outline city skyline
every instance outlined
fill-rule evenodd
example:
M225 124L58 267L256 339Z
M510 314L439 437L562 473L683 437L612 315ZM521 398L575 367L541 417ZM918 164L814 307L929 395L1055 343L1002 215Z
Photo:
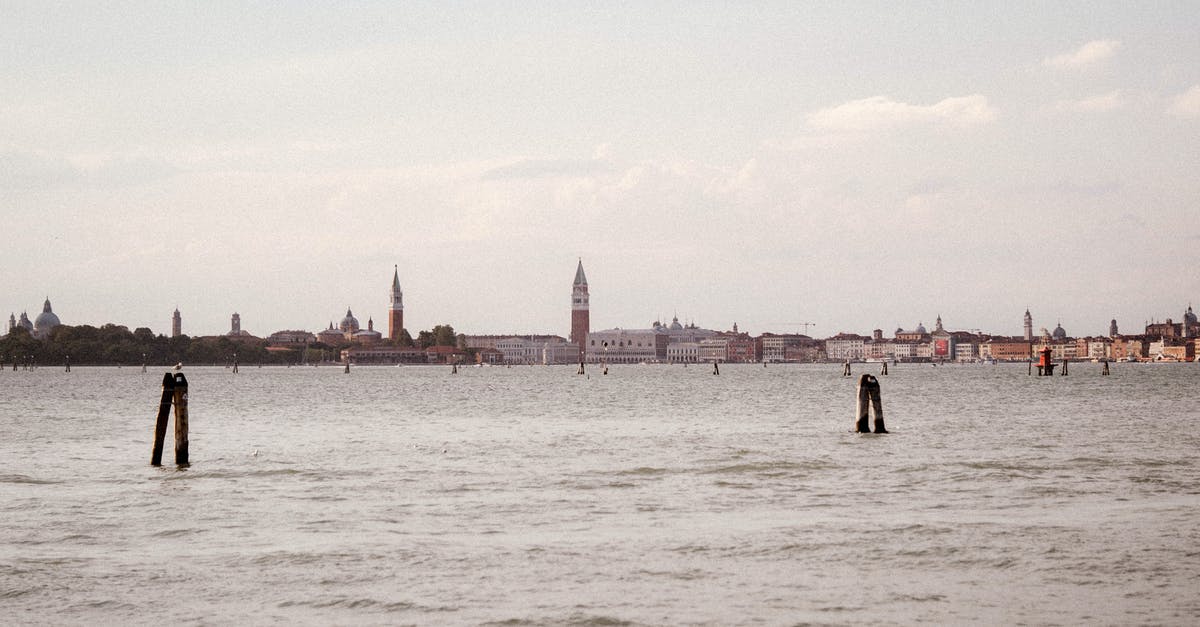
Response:
M603 330L591 327L588 284L581 257L577 262L571 289L569 333L551 333L568 339L573 344L581 344L588 332ZM814 330L816 325L809 322L776 323L774 327L748 331L742 325L742 331L754 336L765 334L803 334L819 340L845 334L868 336L878 333L891 334L895 337L915 331L925 333L924 318L909 326L900 325L893 329L876 326L868 330L839 328L834 332L823 334ZM954 327L950 330L1002 337L1021 337L1029 341L1053 333L1080 337L1100 337L1117 335L1119 320L1110 319L1105 333L1066 333L1059 318L1053 328L1046 324L1036 324L1028 307L1021 317L1022 333L1008 333L970 325ZM384 337L393 342L398 339L402 330L411 333L422 329L410 329L403 324L403 291L397 265L388 288L388 334ZM146 327L157 335L188 335L193 337L231 335L256 335L241 328L241 315L236 311L231 314L229 331L191 334L183 332L182 314L177 306L171 313L170 332L159 331L153 326ZM629 329L643 329L679 322L678 311L669 318L659 315L651 322L644 325L638 322L614 325L605 328L610 330ZM506 329L458 329L460 333L518 337L538 334L538 332ZM265 338L269 334L290 331L306 331L316 333L339 326L331 318L327 327L293 327L262 331L257 337ZM1147 317L1143 324L1182 321L1194 315L1190 301L1180 316ZM739 324L735 321L727 326L716 324L708 328L717 331L738 331ZM50 314L54 325L59 324L59 318L51 313L49 298L44 301L42 317ZM79 321L67 325L84 325L123 324L116 321ZM20 321L32 330L35 326L23 308ZM1127 324L1123 335L1139 335L1144 332L1141 326L1131 331ZM944 323L939 313L935 318L935 325L939 331ZM9 327L15 326L16 312L10 315ZM350 318L353 307L347 307L345 319ZM696 320L685 318L690 326ZM454 325L453 320L440 323ZM373 316L367 315L367 321L373 321Z
M394 265L408 298L402 318L410 331L447 323L465 331L569 334L565 303L571 262L582 256L589 272L592 329L628 326L674 315L712 327L789 333L788 323L815 322L814 335L906 328L941 315L948 325L1019 336L1021 311L1032 310L1037 328L1061 324L1073 335L1103 335L1114 317L1126 332L1154 319L1176 318L1200 290L1192 262L1200 248L1195 212L1200 193L1200 15L1189 2L1134 6L760 5L546 6L523 15L507 5L390 5L253 7L220 3L186 6L23 5L0 8L0 37L10 45L0 71L0 201L11 236L0 254L0 307L19 314L50 297L67 325L115 323L167 333L176 306L188 335L223 334L235 310L257 335L288 328L318 330L349 307L383 327L390 314L378 277Z

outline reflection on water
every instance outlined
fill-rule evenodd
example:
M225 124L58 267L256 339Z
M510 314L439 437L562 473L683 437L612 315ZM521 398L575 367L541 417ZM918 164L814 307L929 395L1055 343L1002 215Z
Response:
M572 367L396 368L269 368L189 369L191 468L148 466L161 374L109 368L0 373L0 597L17 623L186 622L428 623L613 624L711 623L1195 623L1200 617L1197 595L1200 485L1194 420L1197 365L1114 365L1112 377L1099 377L1099 364L1074 364L1068 377L1028 377L1025 365L895 366L880 379L889 435L853 434L856 379L835 366L723 366L720 372L675 366L613 366L609 375L576 376Z

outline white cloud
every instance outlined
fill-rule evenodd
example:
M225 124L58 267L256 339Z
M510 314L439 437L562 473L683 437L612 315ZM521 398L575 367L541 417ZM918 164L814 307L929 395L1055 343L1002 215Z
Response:
M923 106L894 101L884 96L879 96L857 100L817 111L808 116L807 121L810 127L828 130L860 131L919 125L948 124L962 126L991 122L996 116L996 112L989 104L986 97L976 94L967 96L947 98L932 105Z
M1063 112L1092 113L1113 111L1124 106L1125 98L1121 90L1117 90L1110 93L1077 100L1061 100L1056 102L1054 106L1055 110Z
M1088 66L1111 58L1122 45L1119 40L1095 40L1086 43L1076 50L1071 52L1044 59L1043 65L1050 67L1063 68L1076 68Z
M1185 92L1174 98L1169 108L1169 112L1176 116L1185 117L1200 117L1200 84L1193 86Z

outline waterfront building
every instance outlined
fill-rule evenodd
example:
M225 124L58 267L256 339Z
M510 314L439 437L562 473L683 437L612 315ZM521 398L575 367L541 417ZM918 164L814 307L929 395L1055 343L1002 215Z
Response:
M346 341L345 333L335 327L331 321L328 328L317 333L317 339L322 343L331 346L335 346Z
M340 357L342 361L356 364L375 364L384 365L407 364L425 364L430 363L430 354L424 349L409 347L399 347L383 345L375 346L355 346L340 351Z
M403 329L403 317L404 311L402 290L398 278L398 264L394 270L393 282L390 291L390 299L388 325L388 339L394 342L400 339Z
M896 340L891 343L892 356L895 361L911 361L916 359L918 342Z
M570 341L576 344L579 348L581 357L587 349L587 345L590 329L590 318L588 285L580 257L577 266L577 270L572 287L572 304Z
M702 339L698 344L697 351L697 359L701 362L717 362L726 361L728 354L728 348L729 338L722 336L715 336Z
M829 360L838 361L858 361L865 359L865 343L868 338L860 335L849 333L840 333L825 340L825 351ZM923 331L923 327L918 327Z
M1019 337L994 337L985 343L988 358L1000 361L1026 361L1030 359L1032 354L1032 342Z
M478 350L485 349L496 349L498 344L512 338L519 338L529 342L540 343L568 342L562 336L541 334L511 334L507 335L489 334L479 334L475 335L462 335L466 348ZM577 355L575 360L577 364Z
M667 360L671 363L697 363L699 360L699 342L669 342L667 346Z
M1111 347L1113 340L1109 337L1092 337L1079 340L1085 343L1085 349L1080 357L1085 356L1090 359L1098 360L1111 359Z
M931 354L931 358L937 361L955 360L955 339L953 335L944 329L941 317L938 315L935 322L935 328L934 332L930 334Z
M28 317L27 312L22 312L18 320L13 314L10 314L9 327L9 333L16 329L15 328L20 327L32 334L34 329L34 324Z
M1110 354L1113 360L1120 361L1140 361L1149 358L1149 351L1150 337L1143 335L1138 336L1119 336L1112 339L1112 343L1110 347Z
M787 358L787 349L796 347L811 346L816 342L810 336L798 334L763 334L761 338L762 350L762 360L770 362L777 362L792 361Z
M666 332L654 329L627 329L616 328L587 333L585 357L589 363L630 363L666 361L669 337Z
M177 307L172 314L172 326L171 337L179 337L182 335L181 330L181 314Z
M303 347L317 342L317 336L310 332L301 330L282 330L273 333L267 337L267 341L270 346L286 347Z

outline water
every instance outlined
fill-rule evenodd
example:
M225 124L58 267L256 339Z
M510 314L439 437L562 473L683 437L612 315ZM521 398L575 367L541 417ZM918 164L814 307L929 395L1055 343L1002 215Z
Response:
M1054 624L1194 624L1200 620L1200 472L1195 391L1200 365L1117 365L1103 378L1096 364L1074 364L1069 377L1028 377L1025 365L898 366L880 380L889 435L853 435L855 379L840 377L841 366L724 366L716 377L707 366L621 366L580 378L571 367L449 368L298 368L189 369L192 466L148 466L162 372L102 368L0 373L0 614L6 624L629 624L870 624L953 623ZM173 460L170 434L164 459Z

